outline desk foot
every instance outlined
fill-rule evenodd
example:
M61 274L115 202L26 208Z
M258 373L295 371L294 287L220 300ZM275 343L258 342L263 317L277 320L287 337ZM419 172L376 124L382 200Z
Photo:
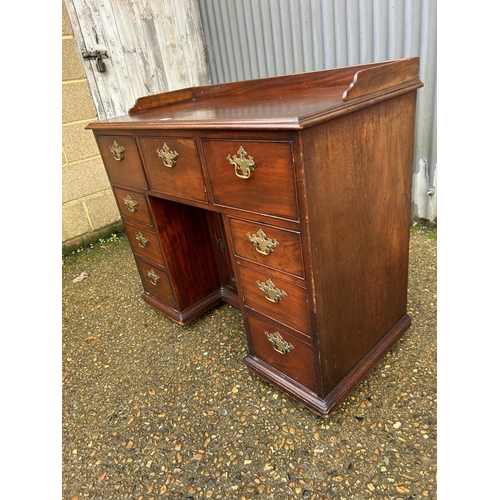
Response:
M223 300L221 290L220 288L199 302L182 311L178 311L164 302L151 295L144 291L141 296L144 301L164 314L174 321L181 325L185 325L192 321L218 304Z
M254 372L317 414L326 418L332 413L368 374L380 360L411 325L411 317L406 313L396 324L334 388L324 399L316 394L261 360L248 354L244 359L245 364Z

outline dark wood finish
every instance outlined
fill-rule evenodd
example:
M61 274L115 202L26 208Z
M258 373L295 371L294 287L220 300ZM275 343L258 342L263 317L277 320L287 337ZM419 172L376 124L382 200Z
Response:
M278 227L230 217L228 220L230 228L232 240L234 245L235 256L248 260L300 277L304 277L303 262L301 248L300 232L282 229ZM257 234L259 230L263 231L267 239L279 242L278 246L267 255L258 252L247 235L248 232L252 236Z
M130 121L138 122L137 127L150 127L151 121L157 129L159 120L164 120L161 128L261 128L268 129L272 128L289 129L301 128L298 123L313 119L312 115L346 109L342 104L353 96L362 97L393 87L400 83L410 83L416 88L421 86L418 76L418 57L380 63L372 63L330 70L324 70L293 75L235 82L230 85L224 84L203 86L139 98L134 107L128 112ZM381 68L382 77L364 78L363 71L372 68ZM361 76L362 93L357 91L357 79ZM228 117L227 108L233 108L236 112ZM167 117L164 109L169 108Z
M188 322L223 300L241 307L248 343L248 354L243 361L252 370L320 415L327 417L412 324L406 310L412 166L416 90L423 85L418 78L418 57L316 72L187 89L139 99L128 116L88 125L94 132L125 223L145 289L142 298L180 324ZM239 179L227 157L235 155L241 146L256 164L248 179ZM260 229L280 244L267 256L259 254L248 238ZM150 213L130 214L119 204L129 185ZM256 283L270 280L288 295L276 304L268 301ZM156 151L165 143L179 154L178 163L171 169L163 165ZM127 144L125 159L117 163L109 149L114 140ZM153 242L145 249L139 247L134 235L140 230ZM154 269L165 289L148 282L148 269ZM277 352L291 343L290 352Z
M311 241L310 256L312 268L322 270L314 276L316 302L315 319L318 331L331 331L320 338L322 357L323 390L327 395L406 312L408 256L412 165L413 139L415 91L397 99L392 99L305 131L302 137L303 146L309 153L304 165L306 195L310 198L328 200L328 203L309 203L309 232ZM307 167L322 160L336 167L322 170ZM321 313L326 309L335 320L334 329L329 316ZM359 148L352 148L352 142L359 144Z
M187 101L191 101L194 97L194 88L186 88L165 93L150 95L151 96L140 97L129 111L129 115L137 114L143 111L150 111L155 108L162 107Z
M163 264L163 260L159 242L156 234L149 229L142 226L135 225L124 221L124 225L132 250L136 255L156 264L161 265ZM144 242L140 241L141 236L145 238Z
M98 147L110 181L140 188L146 188L148 187L135 141L134 136L110 136L102 135L96 137ZM119 146L124 147L123 160L118 160L115 159L110 149L115 140Z
M209 176L214 205L241 209L257 213L292 219L298 219L295 183L291 143L285 142L252 141L242 140L232 141L210 140L202 140L203 153ZM227 160L228 155L236 155L240 147L244 148L249 157L253 158L256 167L248 179L243 179L236 176L234 167Z
M204 211L192 206L152 197L150 201L151 208L164 251L166 265L169 270L172 284L181 310L192 307L197 303L204 300L208 296L220 290L221 286L218 270L210 233Z
M258 358L305 387L314 391L316 386L315 380L314 359L312 347L296 337L290 335L283 330L275 327L249 314L248 316L249 334L251 338L252 354ZM265 331L270 334L279 333L284 340L293 346L293 349L284 354L277 351L267 337Z
M182 310L172 307L157 297L146 292L143 292L141 296L144 301L169 317L181 325L186 325L221 302L221 290L217 290L200 301L193 305Z
M358 385L359 381L366 377L369 372L394 344L411 326L411 318L406 313L387 333L354 367L326 396L322 403L322 407L319 408L321 414L326 414L330 413L338 407L349 393Z
M140 222L150 226L152 225L152 220L146 198L145 194L134 191L117 188L114 188L114 194L122 217L130 218L138 222ZM130 199L138 205L129 207L125 202Z
M309 318L309 314L306 289L262 272L249 269L243 266L239 266L239 273L243 298L245 305L299 331L310 337ZM257 281L263 283L267 281L269 278L278 290L284 291L287 295L281 300L275 303L268 300L263 292L258 287Z
M412 58L400 62L399 64L376 65L369 68L359 70L355 75L353 81L343 95L344 101L349 101L356 98L362 97L393 87L404 85L408 83L414 83L419 84L418 76L419 62L418 58Z
M206 202L206 191L194 138L181 138L169 136L159 137L139 137L139 143L149 177L151 190L170 195ZM156 150L162 149L165 144L179 155L174 167L166 167Z
M137 265L141 278L145 292L162 301L173 309L178 309L178 305L173 292L168 274L163 270L153 265L151 265L139 259L136 259ZM152 278L148 273L154 272ZM157 279L154 278L156 274Z
M294 384L288 377L282 377L277 369L255 356L250 355L244 358L245 364L260 376L286 393L300 401L307 407L321 416L329 415L341 404L346 397L370 371L410 326L411 320L407 314L386 334L383 339L370 350L360 363L324 398L318 398L316 393L309 391L303 384Z
M218 273L220 278L222 298L227 302L237 307L241 306L236 284L235 275L232 265L232 260L229 255L230 249L228 244L228 240L220 214L209 211L205 212L214 250L214 255L217 262Z

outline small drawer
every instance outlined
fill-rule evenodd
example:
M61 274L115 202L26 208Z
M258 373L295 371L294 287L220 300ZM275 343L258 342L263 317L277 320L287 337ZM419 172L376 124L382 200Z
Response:
M260 359L294 380L313 391L317 390L316 389L313 352L312 347L300 340L271 325L248 314L249 333L253 350L253 355Z
M292 148L292 142L240 141L202 140L204 158L208 169L211 188L215 205L229 207L262 214L297 220L298 214Z
M243 298L245 305L255 310L297 330L310 338L307 300L307 293L305 289L293 284L271 276L251 270L243 266L239 266L239 273L243 294Z
M133 219L152 226L152 221L145 195L132 191L125 190L117 188L114 188L114 192L120 212L125 217L129 217Z
M301 249L300 233L240 219L228 218L234 249L236 256L300 277L304 277L303 263Z
M176 300L175 300L168 274L163 270L161 270L156 267L139 260L137 260L137 266L146 292L167 304L175 309L177 308Z
M140 137L139 142L149 176L152 190L163 193L204 202L207 201L206 192L195 140L191 138L182 138L164 136L160 137Z
M124 223L130 244L134 253L139 256L156 263L163 267L163 260L161 253L159 241L155 233L146 229L128 223Z
M109 136L97 135L96 139L110 182L115 182L141 188L147 188L147 181L141 163L135 140L133 136Z

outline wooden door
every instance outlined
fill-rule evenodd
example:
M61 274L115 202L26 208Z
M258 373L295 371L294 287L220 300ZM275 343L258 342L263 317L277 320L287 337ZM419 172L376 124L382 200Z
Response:
M99 119L103 119L126 115L138 97L208 83L208 69L197 0L83 0L65 0L79 52L84 53L106 52L108 57L102 57L99 71L97 67L97 60L82 58ZM102 62L106 67L103 72Z

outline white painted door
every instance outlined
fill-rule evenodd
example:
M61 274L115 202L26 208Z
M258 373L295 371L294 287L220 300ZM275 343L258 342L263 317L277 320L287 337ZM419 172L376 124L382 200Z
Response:
M208 67L197 0L65 0L76 41L81 53L105 52L108 57L102 57L99 72L96 59L86 59L82 58L99 119L103 119L126 115L138 97L208 83Z

